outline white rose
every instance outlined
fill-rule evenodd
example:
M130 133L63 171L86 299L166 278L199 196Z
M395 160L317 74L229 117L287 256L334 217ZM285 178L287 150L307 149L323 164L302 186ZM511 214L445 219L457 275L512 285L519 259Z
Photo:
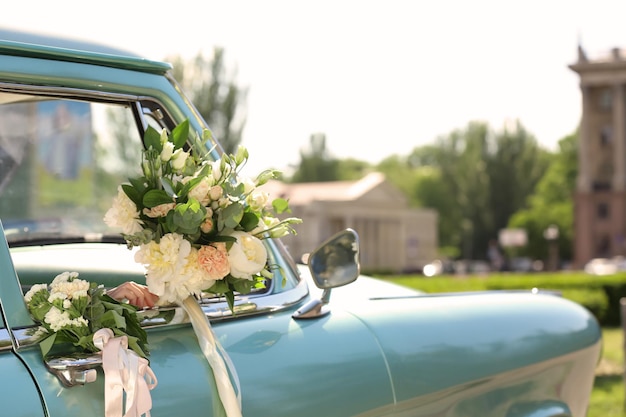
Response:
M255 182L252 179L248 178L244 178L241 182L244 186L244 194L250 194L251 192L255 190L256 186Z
M231 171L231 166L227 164L224 166L224 170L222 173L221 166L221 160L217 160L212 163L212 176L216 184L220 182L220 180L224 180L226 177L230 175Z
M190 154L186 152L181 149L177 149L173 154L171 163L173 168L178 171L182 170L185 166L186 161L189 155Z
M172 157L174 152L174 144L170 142L164 142L162 150L160 156L161 160L165 162L169 161Z
M188 196L200 202L204 206L208 205L210 201L209 193L210 187L209 182L207 178L203 178L201 181L190 190Z
M247 202L252 209L256 211L260 211L265 208L268 203L269 199L269 193L257 191L250 194L247 198Z
M231 270L230 274L236 278L251 279L253 275L259 273L265 266L267 259L267 251L261 240L245 232L239 231L234 231L229 235L238 239L233 244L228 252L228 258Z

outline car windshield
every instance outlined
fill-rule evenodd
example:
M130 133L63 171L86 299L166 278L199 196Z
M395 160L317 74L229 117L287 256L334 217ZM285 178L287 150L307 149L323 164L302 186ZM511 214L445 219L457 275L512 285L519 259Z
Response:
M102 218L117 191L117 186L131 175L136 175L141 159L140 133L135 124L131 107L123 105L0 93L0 216L8 241L12 246L87 240L119 239L117 232L106 226Z

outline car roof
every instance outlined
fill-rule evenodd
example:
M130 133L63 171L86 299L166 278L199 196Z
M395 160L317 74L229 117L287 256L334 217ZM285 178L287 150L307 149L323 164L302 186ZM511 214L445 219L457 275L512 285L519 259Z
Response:
M128 51L111 47L93 42L84 41L42 34L31 33L5 29L0 28L0 55L20 56L100 65L105 66L154 73L163 74L172 68L171 64L159 61L148 60Z

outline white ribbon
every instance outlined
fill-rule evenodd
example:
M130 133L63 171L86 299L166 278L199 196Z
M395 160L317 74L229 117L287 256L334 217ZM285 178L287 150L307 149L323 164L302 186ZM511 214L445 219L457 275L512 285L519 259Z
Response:
M181 303L183 307L188 314L202 351L212 369L215 378L220 399L226 413L227 417L242 417L240 394L236 393L231 381L228 368L223 360L227 360L237 387L237 392L240 393L238 376L227 354L216 339L209 321L197 301L193 296L189 296Z
M152 407L152 402L150 392L157 384L157 380L146 359L139 356L128 347L127 336L115 337L111 329L105 328L97 331L93 337L94 344L102 351L102 362L105 378L105 417L150 417L150 411ZM124 408L124 391L127 395Z

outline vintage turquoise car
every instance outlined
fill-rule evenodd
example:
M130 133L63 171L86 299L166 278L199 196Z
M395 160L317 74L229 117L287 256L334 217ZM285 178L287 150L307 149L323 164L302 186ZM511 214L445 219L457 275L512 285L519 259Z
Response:
M202 305L239 378L243 416L339 416L473 416L542 417L585 416L601 349L601 333L597 321L586 309L554 294L528 289L520 291L429 295L362 276L346 285L359 271L357 264L345 259L339 274L328 270L324 254L334 253L340 240L359 241L349 229L322 245L310 269L294 262L280 241L267 240L268 253L281 266L280 275L268 282L267 288L236 297L234 316L223 299L204 299ZM43 357L33 330L37 327L24 304L23 292L33 284L48 282L62 271L77 271L84 278L112 287L126 281L144 282L144 272L122 240L102 222L118 184L135 171L146 127L170 129L188 119L194 133L209 128L170 75L170 65L101 46L10 31L0 31L0 321L0 403L5 416L104 416L103 378L97 357L61 361L56 357ZM150 365L160 381L152 393L152 416L223 416L211 369L203 356L191 326L176 306L145 311L143 325L151 348Z

